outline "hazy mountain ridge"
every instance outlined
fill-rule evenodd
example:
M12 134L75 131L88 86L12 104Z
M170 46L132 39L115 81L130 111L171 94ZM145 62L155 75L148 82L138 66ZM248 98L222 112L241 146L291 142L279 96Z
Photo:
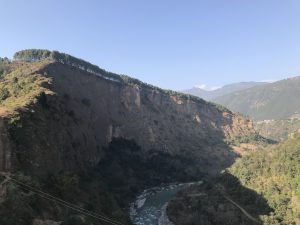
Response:
M206 100L211 100L220 96L221 96L238 91L253 87L255 86L267 84L266 82L241 82L237 83L229 84L215 90L208 91L197 87L195 87L191 89L184 90L181 92L189 94L202 98Z
M267 84L261 86L257 86L244 90L239 91L218 97L211 100L227 107L232 110L236 112L240 112L251 117L252 118L257 121L261 120L280 119L287 119L293 117L298 116L300 112L300 102L296 96L300 96L300 77L294 77Z

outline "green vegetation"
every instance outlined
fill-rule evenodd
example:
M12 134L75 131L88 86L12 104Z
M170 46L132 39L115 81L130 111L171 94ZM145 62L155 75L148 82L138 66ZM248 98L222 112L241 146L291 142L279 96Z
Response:
M300 223L300 144L300 134L297 134L296 136L277 146L261 151L257 151L238 160L229 170L232 174L240 179L242 185L252 189L261 194L267 200L270 207L274 209L274 213L268 216L263 216L264 223L269 225L278 224L282 224L291 225Z
M39 63L35 63L31 65L25 64L19 65L16 69L14 64L5 63L0 65L5 65L5 76L4 73L0 81L0 107L2 107L2 111L6 109L14 109L21 106L24 106L30 102L35 100L37 95L38 97L45 90L41 85L50 81L50 79L40 75L36 73L32 73L32 70L42 65L44 63L40 62Z
M215 106L218 110L223 111L228 111L228 109L224 106L220 104L212 102L208 102L211 104Z
M169 214L175 221L180 221L180 224L197 224L197 221L203 221L204 224L224 224L224 221L229 224L253 224L253 222L246 218L243 213L239 210L229 201L224 198L225 195L238 204L257 220L260 220L263 225L296 225L300 223L300 134L295 134L286 141L278 145L269 147L251 152L238 159L230 168L224 171L214 179L210 178L204 181L204 185L187 190L177 196L170 205Z
M57 51L53 51L38 49L26 49L28 50L23 50L15 53L13 59L16 61L24 61L31 62L40 61L46 59L47 59L64 64L80 69L93 74L115 79L120 81L120 77L117 75L106 71L102 69L97 66L90 63L86 61L72 56L64 53L61 53Z
M274 120L268 121L263 121L255 124L255 127L259 134L269 139L271 139L277 141L283 141L287 139L292 133L297 132L300 128L300 119L296 118L291 119Z
M4 75L9 72L11 62L10 61L8 58L0 58L0 77Z
M211 225L224 225L222 224L239 225L241 224L248 225L260 224L256 221L260 221L260 216L269 214L272 210L268 205L266 199L265 199L254 191L241 185L238 178L226 172L225 172L214 178L209 178L202 181L205 181L201 185L192 187L179 193L170 203L168 209L168 214L177 224L184 225L196 225L200 224ZM248 218L238 207L228 200L228 198L240 205L254 220Z
M44 59L49 58L51 54L51 51L47 50L37 49L27 49L29 50L25 50L17 52L13 55L14 60L21 61L29 61L27 62L38 61Z
M253 133L253 134L241 136L236 137L233 139L231 139L227 140L227 143L232 145L239 146L243 143L250 144L256 144L260 146L267 146L268 144L272 144L276 143L272 140L267 139L263 137L259 134L257 133Z

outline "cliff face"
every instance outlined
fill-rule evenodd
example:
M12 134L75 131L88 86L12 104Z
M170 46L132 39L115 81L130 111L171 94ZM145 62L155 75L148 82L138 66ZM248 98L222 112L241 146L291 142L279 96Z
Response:
M123 82L119 80L106 79L61 63L48 61L41 63L28 63L20 65L21 71L19 80L33 75L43 77L44 82L40 84L42 90L36 93L36 96L24 104L14 108L11 113L3 113L1 125L2 135L0 143L2 159L0 163L0 168L15 170L20 169L38 173L57 172L64 169L73 170L83 169L88 166L97 164L105 154L103 147L108 145L113 138L134 139L144 152L153 151L165 152L171 155L188 155L197 158L200 164L213 156L223 162L225 155L232 154L220 147L225 138L230 139L239 136L244 136L254 134L252 123L240 115L231 112L199 99L191 98L174 93L170 93L144 85ZM17 120L10 116L17 113ZM15 120L13 126L9 123L11 119ZM7 136L9 130L11 135Z
M43 57L32 57L26 52L25 56L14 61L0 62L0 171L9 171L11 176L18 180L90 210L115 218L126 224L128 220L126 207L138 192L146 188L164 183L195 180L202 179L204 173L216 173L230 165L237 155L228 145L226 141L256 135L251 121L226 109L195 97L160 89L131 78L110 73L76 58L56 52L43 51ZM74 212L69 212L65 207L43 200L39 196L28 195L17 185L9 183L0 187L0 224L12 224L17 223L32 224L37 220L70 221L65 224L74 224ZM97 222L90 218L75 214L85 225ZM12 216L11 212L19 212ZM47 58L52 54L54 58Z

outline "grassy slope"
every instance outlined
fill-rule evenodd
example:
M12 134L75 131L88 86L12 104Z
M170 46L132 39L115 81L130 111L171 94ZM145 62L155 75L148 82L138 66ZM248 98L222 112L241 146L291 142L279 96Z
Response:
M37 100L37 96L39 96L48 89L42 87L52 80L40 75L37 71L49 62L46 59L45 61L33 63L19 62L10 63L4 62L0 62L0 115L4 116L7 114L12 113L18 109L23 108Z

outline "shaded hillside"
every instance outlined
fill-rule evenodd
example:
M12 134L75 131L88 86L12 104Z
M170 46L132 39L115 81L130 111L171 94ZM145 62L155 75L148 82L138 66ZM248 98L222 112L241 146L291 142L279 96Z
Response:
M62 53L43 50L28 50L15 53L15 61L11 62L6 60L1 61L0 100L0 168L25 183L53 194L87 209L113 217L127 223L126 209L130 200L142 189L162 183L200 179L204 174L217 172L231 164L237 155L229 147L225 141L250 137L257 135L250 120L219 106L195 97L171 91L163 90L127 76L121 76L106 71L85 61ZM3 194L0 206L1 224L14 224L15 220L22 221L22 224L30 224L37 219L43 220L47 219L64 221L68 224L91 224L92 220L58 205L40 199L34 195L28 195L20 188L10 183L0 188ZM15 210L20 213L14 218L10 213ZM19 203L20 208L15 209L14 201Z
M237 160L229 170L223 173L215 179L206 181L203 186L187 190L179 195L171 203L168 212L175 224L197 224L197 222L191 223L182 223L183 218L187 218L191 221L208 221L208 224L253 224L253 222L246 218L244 213L225 197L231 198L252 216L259 220L265 225L288 225L300 223L300 156L300 134L295 134L286 141L276 146L253 152ZM223 185L223 190L219 188Z
M225 225L223 224L238 225L242 224L247 225L253 225L262 223L260 216L269 214L272 210L269 206L264 198L254 191L245 187L239 182L238 178L228 173L223 173L214 179L204 180L203 184L197 187L195 186L187 189L179 193L169 204L167 210L168 215L175 225L196 225L200 224L211 225Z
M195 87L187 90L184 90L181 92L189 94L202 98L206 100L211 100L220 96L221 96L238 91L257 86L262 85L267 83L264 82L241 82L239 83L229 84L215 90L209 91L199 88Z
M300 102L297 96L300 96L300 77L295 77L272 83L254 87L215 98L211 100L227 107L232 110L236 112L240 112L244 114L249 116L255 120L280 119L286 119L294 116L298 116L300 112Z

